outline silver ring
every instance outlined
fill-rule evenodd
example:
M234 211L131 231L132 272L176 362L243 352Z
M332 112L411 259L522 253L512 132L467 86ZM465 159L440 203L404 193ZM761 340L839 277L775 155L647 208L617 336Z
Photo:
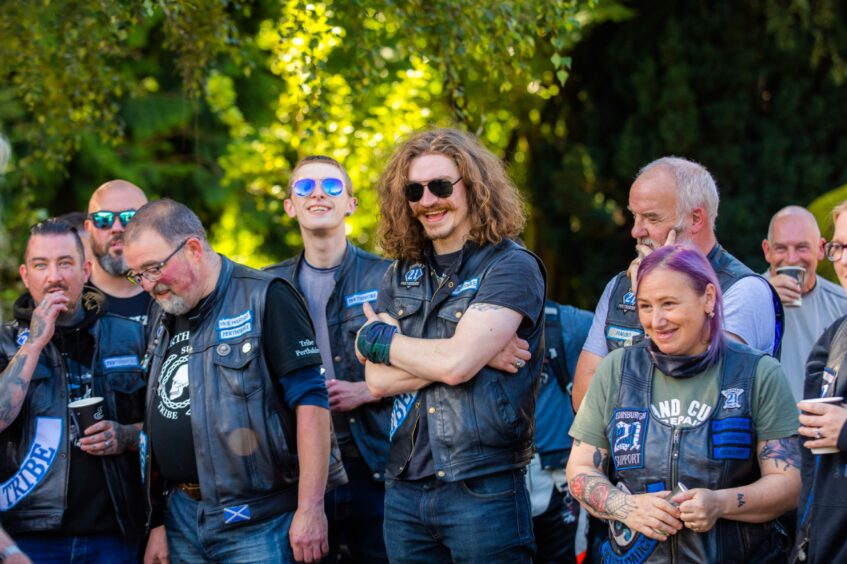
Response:
M815 438L819 441L822 437L820 430L820 428L815 428Z
M104 443L104 449L109 447L111 442L110 440L106 440Z
M525 366L525 362L521 359L516 359L513 364L517 369L519 369Z

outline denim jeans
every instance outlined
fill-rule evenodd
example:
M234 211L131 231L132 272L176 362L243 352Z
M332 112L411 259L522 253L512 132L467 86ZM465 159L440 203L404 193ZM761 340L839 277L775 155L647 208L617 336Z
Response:
M173 489L169 495L164 518L171 563L195 563L216 562L239 563L273 562L287 564L295 562L289 540L289 530L294 512L288 512L274 518L254 523L250 522L224 531L213 531L207 526L202 504L194 500L178 489Z
M455 482L445 482L434 479L415 481L390 480L386 481L385 516L384 528L386 547L390 561L404 564L417 563L449 562L485 564L505 564L530 563L535 549L529 499L522 470L514 470Z
M374 564L388 563L383 535L384 496L385 492L384 484L373 479L369 468L361 457L345 461L345 470L350 482L327 493L325 500L326 511L329 527L330 554L327 560L331 562L352 562Z
M90 535L63 537L53 537L42 535L15 534L14 538L21 550L26 553L35 564L136 564L140 561L142 554L140 542L128 542L118 535Z
M548 508L540 515L533 519L534 532L538 548L534 560L535 564L576 564L575 544L580 508L579 504L566 490L562 491L554 487Z

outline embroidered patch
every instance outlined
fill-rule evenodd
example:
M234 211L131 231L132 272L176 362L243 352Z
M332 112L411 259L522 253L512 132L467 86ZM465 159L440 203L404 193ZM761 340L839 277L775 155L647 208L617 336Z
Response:
M17 472L8 480L0 485L0 511L8 511L31 493L40 483L48 473L54 462L62 440L63 432L63 422L61 418L47 417L36 417L35 424L35 437Z
M621 342L630 345L634 342L636 338L642 337L644 333L643 330L624 328L610 325L606 329L606 338L615 341Z
M423 275L423 264L417 263L410 268L405 274L404 279L401 283L401 286L408 287L419 286L421 282L420 281Z
M624 296L622 301L624 305L634 306L636 303L636 297L634 293L630 289Z
M713 450L713 458L717 460L733 459L738 460L746 460L750 458L751 451L749 448L739 447L715 447Z
M225 329L237 327L249 322L252 321L252 312L248 310L234 317L228 318L223 318L219 319L217 325L218 329Z
M724 409L737 409L743 406L740 402L740 397L744 392L744 390L739 388L730 388L732 389L722 390L721 395L725 398L724 405Z
M466 281L461 284L453 291L451 295L458 295L464 292L470 291L474 291L478 290L479 279L478 277Z
M17 347L21 347L27 342L30 332L28 328L23 328L25 329L20 330L17 336L16 341Z
M378 291L375 289L345 296L345 303L348 308L368 302L376 301L378 296Z
M749 445L752 441L752 436L750 433L738 432L728 432L717 434L713 437L713 444L718 445Z
M625 409L615 409L614 416L613 435L610 442L613 446L612 450L616 469L620 470L624 469L641 468L644 464L644 458L643 454L646 434L649 420L647 410Z
M727 431L749 431L753 429L750 418L736 417L712 420L712 432L717 433Z
M631 529L621 522L616 521L609 521L610 539L603 543L601 551L603 564L612 562L632 564L645 562L655 549L658 542L647 537ZM629 494L630 490L622 483L618 483L617 488Z
M250 332L252 329L252 323L247 323L239 327L236 327L231 329L219 330L219 339L230 339L238 337Z
M396 395L393 404L391 414L391 424L389 438L391 440L395 432L401 425L411 411L411 407L417 396L417 392L411 392L402 394Z
M139 360L137 355L128 355L124 356L111 357L103 359L103 364L106 369L123 368L135 368L139 367Z
M545 315L550 316L556 316L558 312L557 308L555 307L549 306L545 306Z
M235 506L224 508L224 523L229 524L251 520L252 516L248 504L239 506Z
M752 425L751 419L746 417L733 417L711 421L710 439L712 458L716 460L724 460L728 459L743 460L749 459L751 455L753 442Z

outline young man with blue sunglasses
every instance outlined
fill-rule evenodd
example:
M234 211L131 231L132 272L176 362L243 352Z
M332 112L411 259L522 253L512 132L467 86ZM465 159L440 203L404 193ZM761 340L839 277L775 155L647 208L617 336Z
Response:
M123 235L126 226L135 214L136 210L147 203L147 197L139 187L127 181L117 179L106 182L95 190L90 199L85 227L89 235L90 247L95 260L92 265L90 282L105 294L109 311L113 313L138 321L146 326L147 320L147 311L151 298L140 286L132 285L124 275L127 269L123 254Z
M391 400L378 401L370 393L364 380L364 367L355 359L354 334L365 321L361 303L376 301L378 288L390 262L362 250L348 241L345 221L356 209L351 180L341 164L327 156L311 156L300 161L295 167L289 183L289 196L284 203L287 214L298 221L304 245L304 252L266 270L291 281L305 297L314 323L326 377L333 422L349 483L327 494L326 504L332 560L379 563L387 561L382 532L385 465L388 451L388 436Z

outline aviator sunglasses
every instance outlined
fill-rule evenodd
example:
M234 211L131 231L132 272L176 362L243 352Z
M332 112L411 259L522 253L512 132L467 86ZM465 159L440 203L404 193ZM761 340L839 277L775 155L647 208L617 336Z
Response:
M415 182L409 183L405 185L405 194L408 201L413 203L422 200L425 186L435 196L439 198L445 198L450 196L453 192L453 188L461 179L461 177L453 182L446 178L434 179L424 183Z
M320 180L320 184L323 191L326 195L333 197L339 197L344 191L344 185L343 181L337 178L325 178ZM309 197L314 191L318 181L310 178L303 178L293 183L293 193L299 197Z
M89 214L89 217L92 221L95 227L99 229L107 229L112 227L116 216L117 216L122 226L126 227L127 225L136 213L136 210L132 209L118 212L108 211L99 211Z

